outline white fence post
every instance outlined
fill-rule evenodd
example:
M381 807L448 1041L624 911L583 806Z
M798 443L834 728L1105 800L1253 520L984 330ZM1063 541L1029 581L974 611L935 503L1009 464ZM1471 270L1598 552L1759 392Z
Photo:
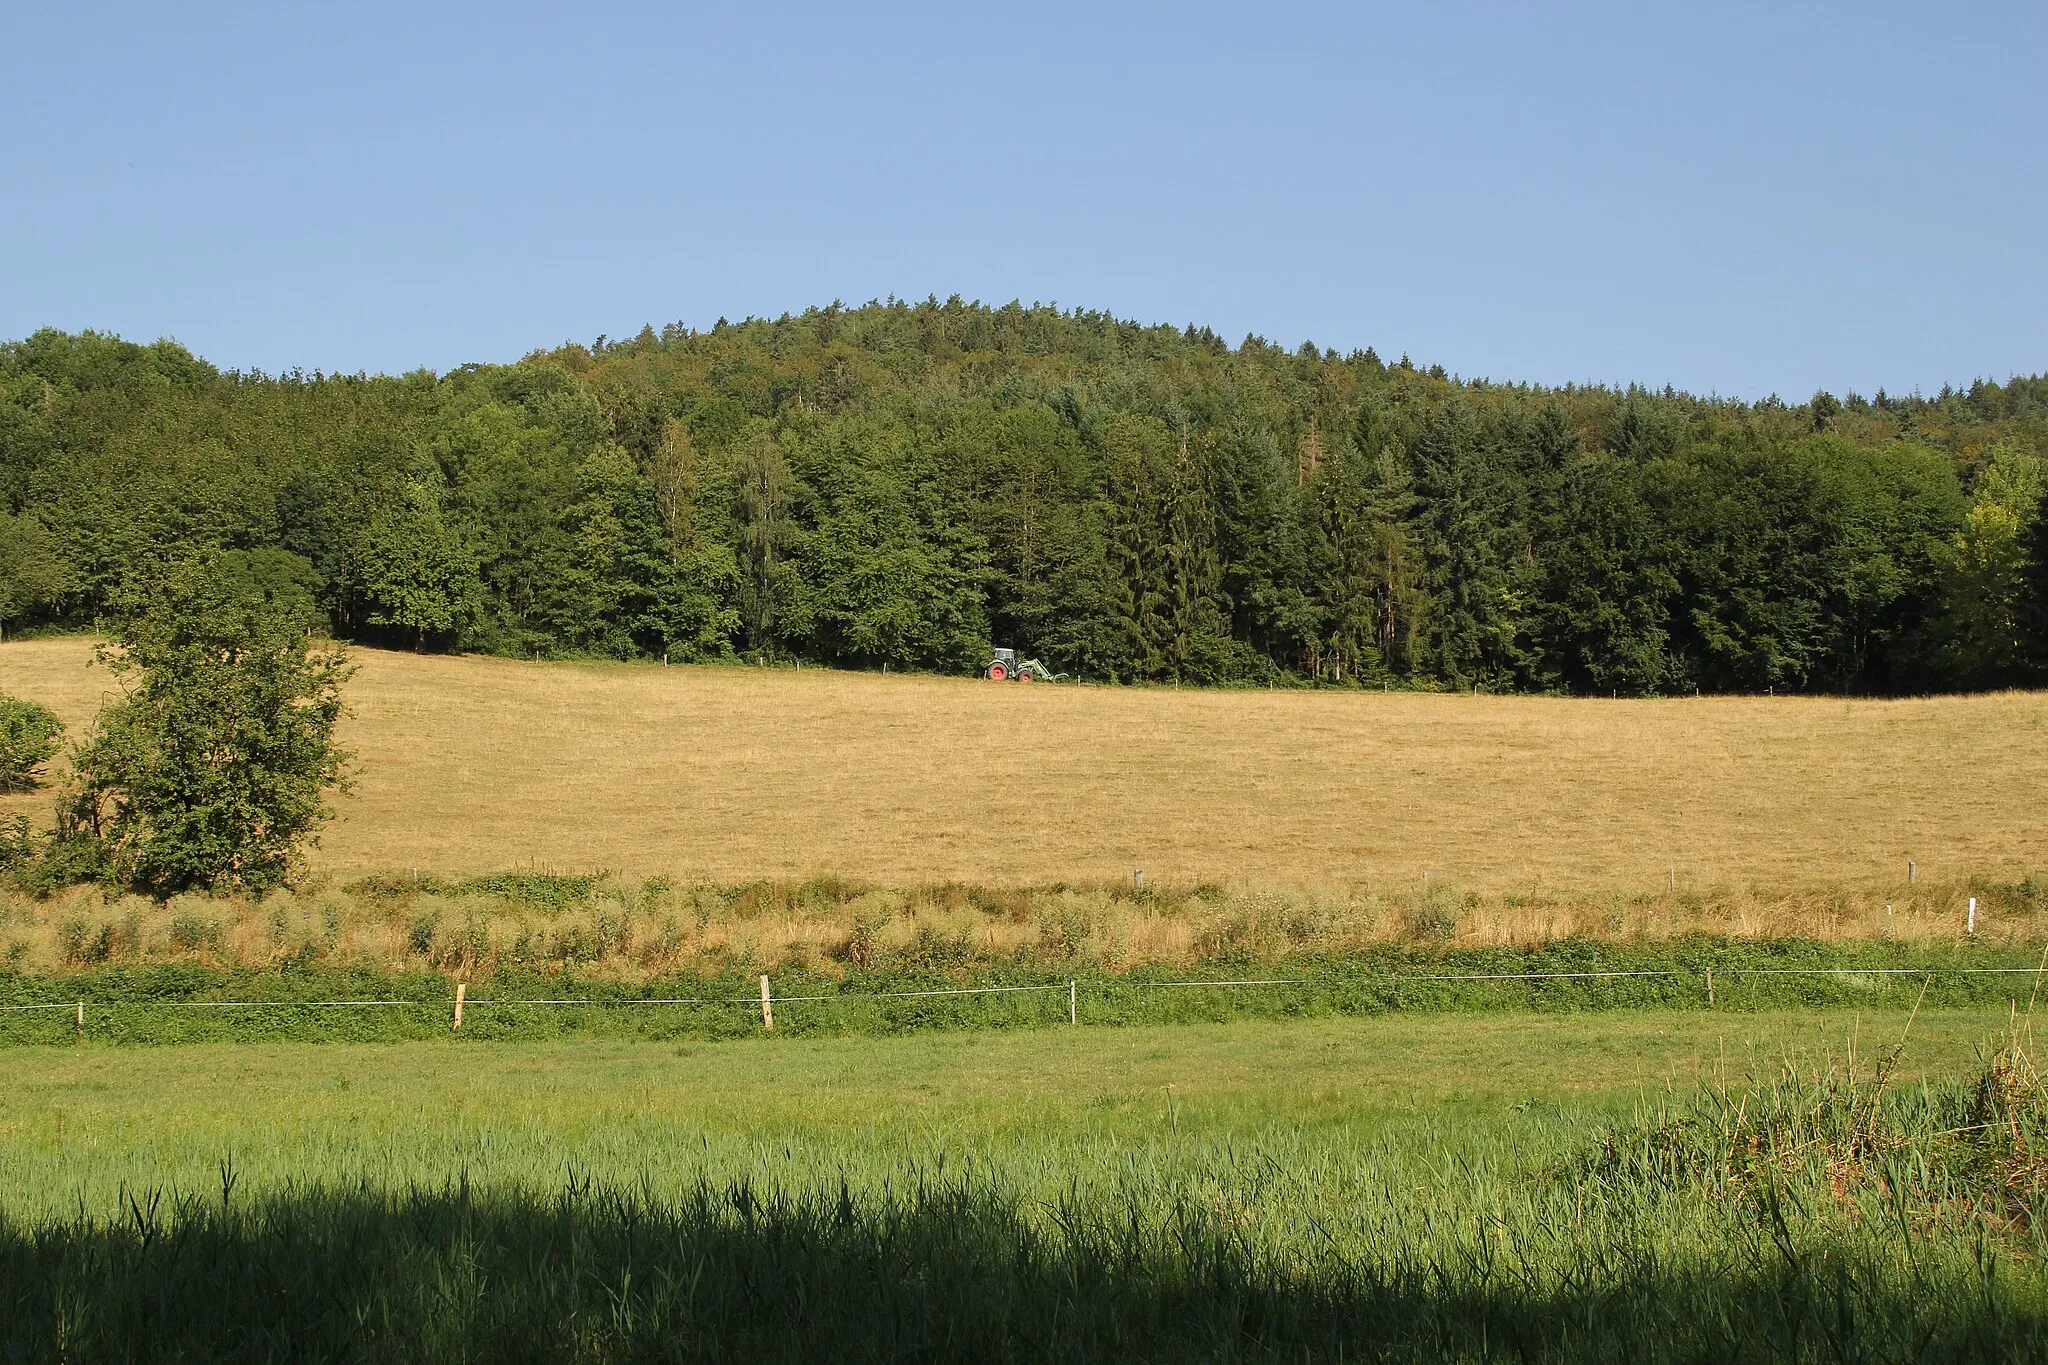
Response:
M769 975L763 974L760 978L760 992L761 1012L765 1031L772 1031L773 1027L772 1001Z

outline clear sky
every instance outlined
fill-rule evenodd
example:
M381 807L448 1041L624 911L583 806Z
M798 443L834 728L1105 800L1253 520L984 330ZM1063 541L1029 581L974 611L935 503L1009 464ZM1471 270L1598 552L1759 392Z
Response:
M391 371L512 359L543 344L891 295L1058 302L1282 342L1364 348L1496 379L1638 381L1743 396L1922 388L2048 370L2048 5L1431 5L475 5L15 5L0 30L0 337L48 326L177 338L224 367Z

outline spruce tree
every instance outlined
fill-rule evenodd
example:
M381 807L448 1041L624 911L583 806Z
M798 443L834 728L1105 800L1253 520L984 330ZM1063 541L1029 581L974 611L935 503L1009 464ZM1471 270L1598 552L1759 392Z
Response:
M1466 401L1452 400L1436 412L1419 435L1415 446L1416 492L1421 504L1418 520L1431 603L1426 646L1428 663L1438 678L1454 687L1511 685L1524 661L1520 545L1524 529L1498 453Z

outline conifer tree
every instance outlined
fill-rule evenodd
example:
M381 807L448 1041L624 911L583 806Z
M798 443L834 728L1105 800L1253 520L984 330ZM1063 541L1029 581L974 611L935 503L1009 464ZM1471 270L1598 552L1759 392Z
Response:
M1418 522L1431 605L1425 646L1428 667L1452 687L1511 685L1524 662L1521 637L1524 627L1517 544L1524 531L1498 455L1468 403L1455 399L1438 410L1418 436L1415 447L1415 490L1421 507Z

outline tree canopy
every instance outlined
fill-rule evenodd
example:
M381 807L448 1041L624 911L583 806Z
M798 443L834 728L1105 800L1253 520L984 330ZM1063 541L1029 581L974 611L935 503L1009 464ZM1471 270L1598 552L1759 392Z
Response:
M176 345L49 331L0 347L0 629L93 624L173 559L203 551L282 607L365 643L545 656L777 659L965 672L999 642L1098 680L1607 692L1939 690L2038 682L2048 664L2042 458L2048 453L2048 376L1918 394L1746 403L1678 392L1474 381L1363 351L1346 355L1041 306L988 307L955 299L881 302L538 351L515 364L393 376L223 373Z

